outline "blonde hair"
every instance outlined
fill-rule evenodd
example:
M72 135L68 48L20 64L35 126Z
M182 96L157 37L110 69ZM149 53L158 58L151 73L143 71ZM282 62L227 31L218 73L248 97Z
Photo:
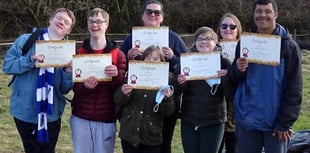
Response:
M231 18L236 25L237 27L237 38L235 39L240 39L240 36L242 32L242 27L240 22L238 18L234 14L230 13L228 13L224 14L221 18L217 29L217 33L220 39L222 39L222 37L220 33L221 25L224 19L227 17Z
M69 10L71 9L63 8L58 8L58 9L54 11L52 15L51 14L50 19L54 18L55 17L57 13L62 12L66 12L71 19L72 20L72 24L70 28L70 30L72 30L76 22L76 19L74 14L73 11Z

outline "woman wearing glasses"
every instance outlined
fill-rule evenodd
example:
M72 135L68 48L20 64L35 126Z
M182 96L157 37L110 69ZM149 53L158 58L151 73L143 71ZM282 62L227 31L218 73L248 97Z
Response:
M214 79L200 80L194 80L190 81L186 80L186 76L183 74L178 74L178 80L179 86L178 86L175 94L183 94L181 112L181 132L183 148L185 153L217 153L221 142L224 131L224 124L226 120L226 112L224 100L224 96L230 98L232 94L228 92L230 87L226 78L227 70L230 66L228 59L221 57L221 70L218 71L218 78ZM217 49L218 37L216 33L210 27L200 27L194 34L194 44L191 52L202 52L209 53Z
M218 37L219 35L220 40L227 41L236 41L240 39L240 36L242 32L242 29L241 24L239 20L234 14L228 13L224 15L221 17L217 31ZM233 103L232 101L228 101L228 99L224 99L226 100L227 110L227 121L225 124L225 130L221 145L218 153L222 153L223 148L225 144L225 147L226 153L235 153L236 144L235 131L234 111L233 107Z
M164 54L166 61L170 63L169 68L170 72L175 73L179 63L179 58L181 53L187 52L187 48L183 40L173 31L169 30L169 45L161 48ZM142 16L143 26L152 27L160 27L164 19L164 11L163 4L156 0L149 0L144 3L143 8ZM163 143L161 149L161 153L171 153L171 145L174 129L177 121L180 99L180 97L174 97L176 105L176 109L174 113L169 117L165 117L164 121L163 130ZM125 39L120 48L120 50L124 52L129 60L137 59L141 58L141 51L137 48L132 48L132 33L125 38Z

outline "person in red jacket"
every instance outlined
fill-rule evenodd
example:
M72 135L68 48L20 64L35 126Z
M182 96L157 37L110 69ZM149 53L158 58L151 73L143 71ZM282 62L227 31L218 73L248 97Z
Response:
M98 81L95 76L90 76L83 82L75 83L73 88L74 94L72 104L72 115L70 119L74 152L77 153L113 153L114 151L116 132L116 120L117 118L115 114L116 107L113 99L113 95L117 87L122 85L124 80L124 76L126 69L126 57L124 53L118 50L114 41L107 39L105 34L109 24L109 14L104 10L100 8L95 8L90 13L87 19L88 30L90 33L90 38L84 40L82 47L79 49L77 54L95 54L110 53L112 56L112 64L107 66L103 70L108 76L112 77L112 81Z

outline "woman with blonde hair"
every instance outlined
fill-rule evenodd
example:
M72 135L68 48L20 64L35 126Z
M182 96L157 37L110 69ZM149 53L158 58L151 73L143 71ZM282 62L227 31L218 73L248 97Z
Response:
M240 36L242 32L242 29L241 24L239 20L234 14L230 13L226 13L221 17L218 28L217 29L217 33L220 39L221 42L221 40L228 41L236 41L240 39ZM227 112L227 121L225 124L225 130L221 145L218 153L222 153L223 148L225 143L225 147L226 153L234 153L235 151L236 145L235 130L234 111L233 106L233 102L228 102L226 98Z

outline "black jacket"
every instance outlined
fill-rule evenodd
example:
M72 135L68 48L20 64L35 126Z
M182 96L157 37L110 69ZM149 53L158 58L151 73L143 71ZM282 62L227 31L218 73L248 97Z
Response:
M230 85L229 80L225 77L221 77L221 84L219 84L214 95L210 93L211 88L205 80L200 80L188 81L181 85L179 85L177 90L178 94L183 94L182 98L181 111L181 117L182 121L186 122L193 125L202 127L203 126L209 126L223 123L227 120L226 113L226 106L224 102L224 95L228 99L232 99L234 93L231 93L234 91ZM221 69L229 69L230 63L228 59L221 57ZM212 86L215 90L216 85Z

